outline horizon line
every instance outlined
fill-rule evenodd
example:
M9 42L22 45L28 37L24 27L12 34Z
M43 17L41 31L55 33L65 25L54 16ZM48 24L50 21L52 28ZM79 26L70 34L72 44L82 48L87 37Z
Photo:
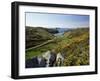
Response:
M89 26L85 26L77 27L53 27L41 26L24 26L27 27L36 27L47 28L71 28L69 29L74 28L74 29L77 28L89 28Z

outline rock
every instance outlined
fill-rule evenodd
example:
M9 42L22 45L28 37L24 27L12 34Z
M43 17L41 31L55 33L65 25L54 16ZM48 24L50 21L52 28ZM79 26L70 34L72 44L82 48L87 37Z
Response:
M61 54L60 51L57 55L56 60L56 66L62 66L63 62L64 62L64 58Z
M56 53L55 52L51 52L51 56L49 60L51 62L49 63L50 65L48 66L53 67L54 66L56 59Z

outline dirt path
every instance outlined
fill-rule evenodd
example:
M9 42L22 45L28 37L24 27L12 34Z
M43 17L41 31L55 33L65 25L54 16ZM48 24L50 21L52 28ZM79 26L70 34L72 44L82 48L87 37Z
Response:
M55 39L49 40L39 45L26 49L26 51L27 51L40 47L49 43L54 41L56 38L57 37L53 38Z

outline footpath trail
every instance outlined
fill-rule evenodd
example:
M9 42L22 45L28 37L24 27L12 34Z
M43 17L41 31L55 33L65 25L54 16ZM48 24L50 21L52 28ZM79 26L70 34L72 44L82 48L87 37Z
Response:
M56 37L51 40L49 40L39 45L26 49L26 51L28 51L34 49L35 49L42 46L54 41L56 38Z

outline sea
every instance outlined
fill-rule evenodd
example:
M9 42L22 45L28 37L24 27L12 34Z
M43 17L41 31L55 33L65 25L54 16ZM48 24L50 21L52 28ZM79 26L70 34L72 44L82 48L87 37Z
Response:
M68 28L57 28L58 31L59 32L53 35L58 36L62 36L64 33L65 32L69 30Z

